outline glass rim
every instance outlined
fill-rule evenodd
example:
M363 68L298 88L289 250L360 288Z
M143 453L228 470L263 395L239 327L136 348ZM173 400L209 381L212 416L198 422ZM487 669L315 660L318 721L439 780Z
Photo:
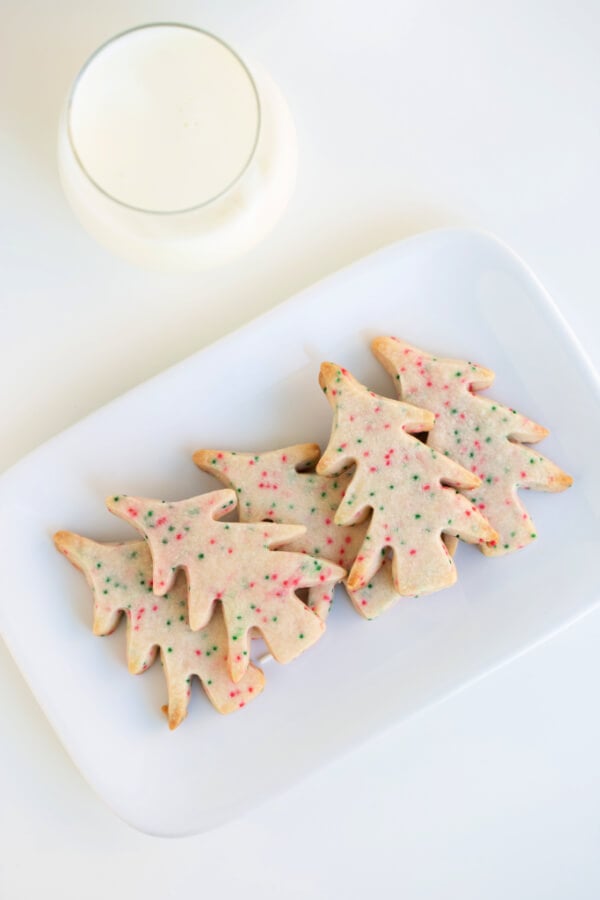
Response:
M69 91L66 108L66 132L71 151L83 175L98 191L111 201L126 209L149 215L164 216L177 215L194 212L209 206L229 192L242 178L247 171L255 156L262 126L262 111L259 93L253 76L245 62L233 48L225 41L211 32L191 24L165 21L148 23L131 27L113 36L102 43L88 58L78 72ZM101 186L90 174L79 155L71 128L71 117L74 97L81 80L92 63L107 47L130 34L153 28L170 28L185 29L212 39L226 49L235 59L247 75L255 98L257 115L255 136L248 158L238 173L222 190L206 200L190 206L171 210L156 210L134 205L120 199Z

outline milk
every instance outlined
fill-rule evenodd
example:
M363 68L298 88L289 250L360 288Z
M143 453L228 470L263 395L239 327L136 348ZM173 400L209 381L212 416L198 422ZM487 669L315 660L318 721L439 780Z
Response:
M59 169L65 193L81 222L102 243L136 263L169 268L199 268L224 262L252 246L272 228L288 202L295 181L296 145L294 126L282 95L267 74L254 67L252 73L230 48L214 37L196 29L174 24L139 27L101 46L83 68L70 95L59 129Z

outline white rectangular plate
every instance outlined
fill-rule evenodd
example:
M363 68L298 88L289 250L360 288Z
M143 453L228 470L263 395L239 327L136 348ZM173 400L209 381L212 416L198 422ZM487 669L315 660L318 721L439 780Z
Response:
M396 722L510 658L588 610L597 600L600 416L598 380L549 298L526 268L504 247L477 232L441 231L390 246L331 277L115 401L29 455L0 480L0 544L2 548L0 626L15 659L72 758L93 787L120 816L143 831L165 835L199 832L238 815L391 723ZM393 385L369 353L369 338L389 332L439 354L477 360L498 373L491 395L549 427L552 433L542 450L575 477L575 487L561 495L527 493L527 504L537 525L539 541L521 552L490 560L465 545L457 551L458 585L426 599L405 600L373 623L360 619L340 592L322 641L286 668L269 661L265 693L242 712L225 718L215 713L199 690L194 690L188 719L171 734L159 709L166 696L159 664L137 679L126 673L123 627L103 641L91 635L92 603L85 581L52 547L52 532L65 527L104 541L136 536L103 509L104 496L119 492L178 500L218 485L192 465L191 452L201 447L260 450L309 441L327 442L331 412L316 383L320 361L327 359L348 367L362 382L392 397Z

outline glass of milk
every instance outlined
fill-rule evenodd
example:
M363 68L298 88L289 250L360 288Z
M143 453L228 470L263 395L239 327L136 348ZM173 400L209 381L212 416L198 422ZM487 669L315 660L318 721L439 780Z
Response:
M101 46L82 68L71 90L60 122L58 145L59 174L67 197L78 219L99 242L134 263L165 269L200 269L225 263L253 246L269 232L283 213L294 187L297 160L296 137L292 118L280 91L265 71L253 65L251 70L228 45L216 37L195 27L178 24L149 24L122 33Z

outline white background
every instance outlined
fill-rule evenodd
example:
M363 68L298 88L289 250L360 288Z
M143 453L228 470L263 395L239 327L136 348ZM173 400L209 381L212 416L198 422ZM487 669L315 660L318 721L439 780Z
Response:
M591 0L507 0L499 2L354 0L211 0L207 2L13 2L3 3L0 37L0 423L0 470L89 411L342 265L390 241L434 226L465 223L492 231L511 245L534 269L564 312L596 366L600 367L598 228L600 197L600 6ZM65 755L4 647L0 645L0 898L7 900L189 896L315 898L374 896L474 900L595 900L600 894L600 615L599 610L529 654L417 718L388 732L245 818L207 835L172 842L137 834L114 817L91 792ZM185 20L217 32L247 58L265 64L288 98L299 133L300 168L297 192L281 225L258 249L224 269L192 276L157 275L130 267L96 245L75 223L58 186L54 153L56 121L69 83L94 47L121 29L152 20Z

